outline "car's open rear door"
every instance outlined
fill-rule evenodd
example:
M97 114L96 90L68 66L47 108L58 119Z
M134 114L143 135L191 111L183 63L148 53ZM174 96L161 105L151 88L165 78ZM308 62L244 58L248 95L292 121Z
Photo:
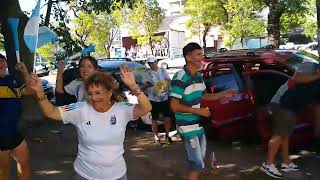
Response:
M207 88L207 92L212 94L230 90L237 92L235 97L227 98L222 98L218 100L206 101L202 99L201 107L209 107L211 112L211 125L219 130L219 135L226 138L232 138L240 136L246 131L246 121L253 116L253 105L251 100L248 95L246 90L246 86L242 78L235 69L233 65L226 64L228 65L218 65L206 70L202 71L203 77Z

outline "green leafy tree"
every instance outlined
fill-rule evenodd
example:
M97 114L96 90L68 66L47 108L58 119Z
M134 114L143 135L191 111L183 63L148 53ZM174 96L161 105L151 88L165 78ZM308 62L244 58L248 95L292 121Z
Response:
M158 0L137 0L133 5L132 9L128 11L128 15L127 22L132 35L135 39L138 39L138 41L147 43L151 43L155 32L157 32L157 31L165 16L165 11L159 5L157 1Z
M68 11L71 10L64 7L72 6L79 11L77 12L83 11L87 13L91 13L93 12L97 13L106 11L111 13L112 9L112 4L115 2L120 2L123 4L128 4L129 8L133 4L134 0L111 0L113 1L105 0L104 1L98 0L89 0L91 1L83 0L80 1L76 0L52 0L49 4L45 18L44 22L57 33L61 45L65 50L67 54L72 54L79 49L79 43L71 38L70 30L67 25L70 21L70 17L68 17ZM29 18L20 8L19 0L1 0L0 13L1 33L4 37L4 45L6 52L6 54L10 60L8 63L9 67L9 71L15 73L14 67L16 63L15 53L13 47L12 35L8 26L7 21L7 17L18 17L20 21L19 25L18 30L20 45L20 55L23 59L27 67L31 71L33 68L33 54L29 52L24 43L23 42L23 38L24 28ZM51 15L55 19L57 23L50 23Z
M6 50L4 48L4 38L2 34L0 34L0 51Z
M52 59L54 56L54 45L50 44L47 44L40 48L37 48L37 52L39 55L47 60L52 60Z
M96 22L97 16L95 13L88 14L83 12L80 12L78 16L73 20L75 28L74 29L75 36L77 40L78 40L83 48L86 48L90 34L98 27Z
M279 47L280 42L281 22L288 22L292 20L291 18L292 17L294 18L298 16L303 17L305 17L306 13L308 10L309 5L310 1L306 0L280 0L282 1L276 0L254 0L252 1L260 5L260 8L269 8L268 21L267 26L268 38L271 44L275 46L275 47ZM286 20L286 17L291 19L291 20ZM295 23L290 23L293 24ZM291 26L286 26L289 27Z
M240 39L241 44L243 48L244 47L245 39L248 37L253 37L262 36L265 32L265 28L266 28L265 24L263 20L257 13L257 9L259 9L259 5L250 0L229 0L228 4L225 5L225 6L230 17L230 21L226 25L227 38L225 42L226 45L230 47L233 46L234 42L239 39Z
M202 34L202 40L204 49L206 52L206 37L211 27L218 25L223 26L227 21L227 12L224 6L225 4L226 3L220 0L188 0L185 5L184 12L185 13L190 16L190 18L187 22L186 26L191 30L192 34Z
M117 2L112 5L112 12L108 13L106 12L102 12L96 17L95 22L96 26L90 36L88 41L96 45L96 54L100 56L105 56L110 57L110 50L114 41L120 34L120 28L123 24L125 13L123 6L121 2Z

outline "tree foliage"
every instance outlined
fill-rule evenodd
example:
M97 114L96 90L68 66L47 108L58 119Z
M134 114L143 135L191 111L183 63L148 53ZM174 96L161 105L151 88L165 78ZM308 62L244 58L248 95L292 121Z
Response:
M255 3L259 4L260 8L268 8L269 10L267 28L269 40L271 44L277 47L279 46L280 42L280 35L281 29L284 30L291 28L296 24L300 22L299 18L296 17L306 17L307 12L310 4L310 0L280 0L282 1L276 0L251 0Z
M89 14L82 12L80 12L78 16L73 20L74 26L74 33L76 38L80 43L83 48L86 48L88 44L88 40L90 35L98 26L97 21L96 23L97 15L94 13Z
M143 40L142 42L148 43L152 43L152 38L155 32L157 31L165 16L165 11L159 5L157 1L158 0L137 0L133 5L132 9L128 10L128 14L127 23L133 37L139 41Z
M52 59L54 56L54 45L50 44L48 44L40 48L37 48L37 52L39 55L47 60L52 60Z
M228 35L225 41L225 45L229 46L229 47L233 46L234 42L239 39L244 48L245 39L248 37L258 37L256 36L262 37L265 32L265 27L266 29L265 23L258 13L259 6L254 2L250 0L229 0L228 4L224 5L227 11L230 16L230 21L226 24L225 28Z
M202 34L202 38L204 49L206 49L206 38L207 34L212 26L219 25L224 25L227 21L227 14L226 10L224 6L225 4L223 1L219 0L188 0L186 3L184 10L185 13L190 16L189 20L187 22L186 26L190 29L193 34Z
M4 48L4 38L2 34L0 34L0 51L6 50Z

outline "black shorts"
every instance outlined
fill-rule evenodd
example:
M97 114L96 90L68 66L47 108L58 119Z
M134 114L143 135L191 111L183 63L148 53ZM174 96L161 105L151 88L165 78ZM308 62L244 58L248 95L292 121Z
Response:
M282 108L277 104L270 104L273 116L272 121L272 130L273 134L279 135L282 136L289 136L294 130L294 129L296 122L296 113L290 110Z
M25 137L20 133L16 133L16 134L4 136L0 136L0 151L14 150L17 147L22 143Z
M154 120L160 120L159 117L160 119L160 115L161 113L163 117L171 117L171 111L169 101L168 99L167 101L159 102L150 101L152 105L152 110L151 112L153 121Z

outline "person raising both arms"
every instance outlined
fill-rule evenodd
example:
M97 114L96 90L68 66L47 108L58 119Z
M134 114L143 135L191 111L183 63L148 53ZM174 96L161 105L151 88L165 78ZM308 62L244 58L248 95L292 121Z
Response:
M22 95L27 95L32 93L28 89L14 77L6 74L7 68L8 67L6 57L0 54L0 112L1 116L0 121L0 180L8 180L9 176L9 168L10 156L16 161L17 165L17 173L20 180L30 180L30 157L28 147L24 136L18 126L21 114L22 105L20 99ZM24 63L22 62L16 64L16 70L20 72L24 78L25 82L29 81L30 76Z
M111 75L101 72L96 72L86 79L85 85L85 89L87 93L87 97L85 101L58 107L53 106L46 98L42 87L38 77L33 73L30 83L30 86L35 92L37 100L45 116L51 119L76 126L79 141L77 158L74 163L74 168L76 172L75 180L126 180L126 164L123 156L124 150L123 145L125 136L126 126L129 121L136 119L145 115L152 109L151 104L146 96L136 83L134 72L126 66L122 66L120 71L122 80L131 90L134 95L138 97L138 104L134 105L123 102L118 102L113 93L117 87L117 82Z
M60 64L57 75L56 84L56 92L60 94L66 93L72 95L76 97L78 102L84 101L86 97L84 81L91 75L98 70L98 65L97 61L94 57L90 56L86 56L81 58L79 62L79 66L80 78L74 80L68 84L66 85L63 84L63 75L65 67L65 65L63 61L60 62Z

